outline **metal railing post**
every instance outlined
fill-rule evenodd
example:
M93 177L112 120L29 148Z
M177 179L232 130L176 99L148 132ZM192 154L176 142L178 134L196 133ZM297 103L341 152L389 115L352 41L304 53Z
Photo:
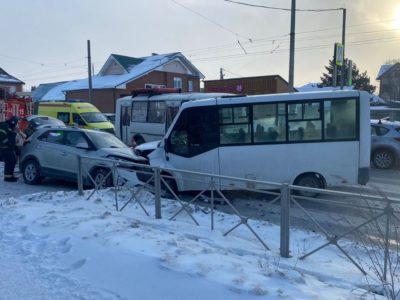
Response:
M78 193L81 197L84 193L83 192L83 182L82 165L82 159L80 155L77 156L78 164L78 172L77 176L78 188Z
M284 184L281 189L281 215L280 238L280 254L282 257L289 258L290 246L290 191L288 185Z
M385 206L385 210L386 218L385 239L385 243L384 248L385 248L384 253L384 262L383 279L386 283L387 279L387 274L389 255L389 244L390 236L389 238L390 232L390 222L391 216L393 213L393 209L388 201L386 208Z
M214 230L214 196L215 198L214 193L215 186L214 177L211 177L211 183L210 187L211 191L211 223L211 230Z
M161 175L160 168L156 167L155 169L154 167L154 179L155 199L155 218L157 219L161 219Z
M113 162L112 171L112 176L114 188L115 200L116 211L119 211L118 198L118 178L116 162Z

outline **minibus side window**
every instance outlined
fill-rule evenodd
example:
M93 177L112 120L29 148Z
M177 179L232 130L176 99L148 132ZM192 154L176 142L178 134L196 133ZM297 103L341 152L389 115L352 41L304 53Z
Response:
M296 103L292 103L288 104L287 108L288 120L289 141L297 141L322 140L322 116L321 101L316 101L314 102Z
M254 143L274 143L279 142L286 141L286 119L285 106L284 102L279 104L257 104L253 105L253 123L254 133L253 137Z
M164 123L165 121L165 116L166 106L164 101L158 101L154 102L149 102L148 112L147 121L149 123Z
M325 140L357 139L357 118L356 99L346 99L344 100L328 100L324 102L325 135Z
M140 122L145 123L147 120L147 115L148 103L145 101L137 101L133 102L131 117L133 122Z
M221 145L238 144L247 144L251 143L251 135L250 112L250 107L246 105L247 106L223 107L219 109L219 123L220 141Z

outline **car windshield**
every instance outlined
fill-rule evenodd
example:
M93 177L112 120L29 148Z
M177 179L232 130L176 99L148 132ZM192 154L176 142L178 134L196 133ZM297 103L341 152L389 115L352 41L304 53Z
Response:
M85 113L81 113L82 118L88 123L95 123L104 122L108 122L107 118L101 113L99 112L89 112Z
M102 148L127 148L127 146L121 141L116 137L114 135L103 132L88 132L88 135L97 148L101 149Z

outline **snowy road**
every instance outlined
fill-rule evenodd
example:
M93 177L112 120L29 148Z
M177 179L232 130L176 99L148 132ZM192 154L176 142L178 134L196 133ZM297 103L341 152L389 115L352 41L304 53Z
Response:
M286 260L279 257L279 228L264 217L259 220L250 220L253 227L272 250L266 251L255 237L243 225L227 236L222 234L237 224L237 216L216 212L216 230L209 231L210 215L207 209L192 207L192 213L201 225L195 226L188 215L184 213L169 221L170 217L179 209L179 202L164 199L162 210L163 218L159 220L146 216L139 205L132 203L122 212L115 212L113 191L100 191L87 201L89 190L81 197L77 195L75 184L47 180L43 185L33 186L25 185L21 179L15 183L0 182L0 300L117 299L165 300L188 299L316 299L359 299L361 294L367 299L373 299L376 295L367 295L365 277L334 248L329 248L301 262L297 258ZM294 257L300 255L324 242L324 238L315 232L294 230L291 233ZM150 213L154 211L153 195L143 191L140 199ZM352 255L359 255L360 250L345 241L344 245ZM264 211L258 207L257 211Z

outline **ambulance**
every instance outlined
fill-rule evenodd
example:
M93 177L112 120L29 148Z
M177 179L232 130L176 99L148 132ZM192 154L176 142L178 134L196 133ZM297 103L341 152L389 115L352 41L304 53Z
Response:
M42 115L49 116L56 118L62 121L69 126L76 126L88 129L95 129L108 132L113 134L115 133L113 124L93 105L91 103L85 102L78 100L69 100L61 102L39 102L38 114Z

